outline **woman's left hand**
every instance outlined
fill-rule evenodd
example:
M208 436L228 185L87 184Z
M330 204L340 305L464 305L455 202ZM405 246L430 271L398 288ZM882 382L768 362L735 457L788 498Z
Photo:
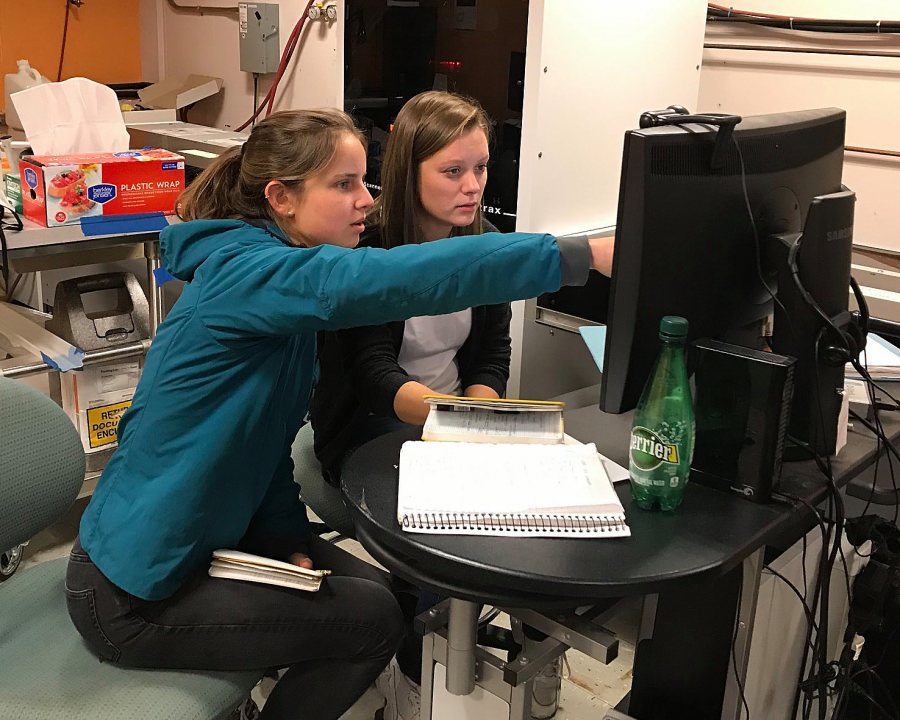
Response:
M292 553L288 558L289 563L308 569L313 569L313 563L309 556L303 553Z

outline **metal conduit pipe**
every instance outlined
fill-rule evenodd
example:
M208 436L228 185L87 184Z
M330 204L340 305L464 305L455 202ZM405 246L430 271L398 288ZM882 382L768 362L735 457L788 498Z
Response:
M83 359L83 365L89 365L102 362L145 354L151 345L150 340L144 340L112 348L85 352ZM32 364L17 366L0 370L0 375L11 378L16 378L57 370L43 361Z
M845 151L849 152L879 156L883 157L900 158L900 151L852 146L845 146Z
M900 58L900 52L895 52L868 50L838 49L763 45L704 43L704 49L761 51L766 52L778 52L808 54L818 54L891 58Z
M212 13L218 13L230 15L239 13L239 9L237 5L231 6L213 6L197 4L181 4L174 0L167 0L169 6L175 10L183 12Z

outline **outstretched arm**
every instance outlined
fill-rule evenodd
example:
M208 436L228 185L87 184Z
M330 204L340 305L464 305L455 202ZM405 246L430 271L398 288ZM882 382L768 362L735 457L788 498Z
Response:
M457 237L418 245L406 245L388 250L365 248L354 250L325 245L310 249L270 246L248 253L236 253L216 267L211 267L197 309L206 325L219 341L263 335L288 335L307 330L330 330L389 322L416 316L449 313L470 307L533 297L566 285L584 285L591 267L608 271L611 255L607 239L586 241L583 237L554 238L550 235L497 233L478 236Z
M591 250L591 262L593 269L598 271L608 277L612 277L612 270L614 247L614 236L595 238L591 239L589 243Z

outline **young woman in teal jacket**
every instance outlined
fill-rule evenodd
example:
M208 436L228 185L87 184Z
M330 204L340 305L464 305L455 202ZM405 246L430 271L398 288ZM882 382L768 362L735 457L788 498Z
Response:
M378 323L528 297L586 280L590 267L609 272L612 248L598 241L516 233L454 238L418 246L353 251L372 200L364 185L365 153L360 135L346 114L334 110L281 112L258 124L242 147L228 150L202 174L181 197L178 211L187 222L167 228L160 236L162 258L170 273L188 284L150 347L133 403L119 425L119 447L107 466L82 519L79 539L72 550L66 584L69 612L78 631L101 659L132 667L225 670L289 667L267 700L262 718L337 719L366 689L392 657L403 633L400 610L378 573L345 552L310 536L305 510L293 480L290 446L306 415L316 375L315 332ZM316 594L207 576L212 551L231 547L333 572Z

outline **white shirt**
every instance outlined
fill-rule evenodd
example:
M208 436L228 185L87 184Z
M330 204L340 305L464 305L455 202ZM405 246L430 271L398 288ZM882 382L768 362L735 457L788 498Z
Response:
M437 393L458 395L462 391L456 355L469 336L472 325L472 309L444 315L415 317L405 321L403 338L398 358L399 365L415 380L427 386Z

